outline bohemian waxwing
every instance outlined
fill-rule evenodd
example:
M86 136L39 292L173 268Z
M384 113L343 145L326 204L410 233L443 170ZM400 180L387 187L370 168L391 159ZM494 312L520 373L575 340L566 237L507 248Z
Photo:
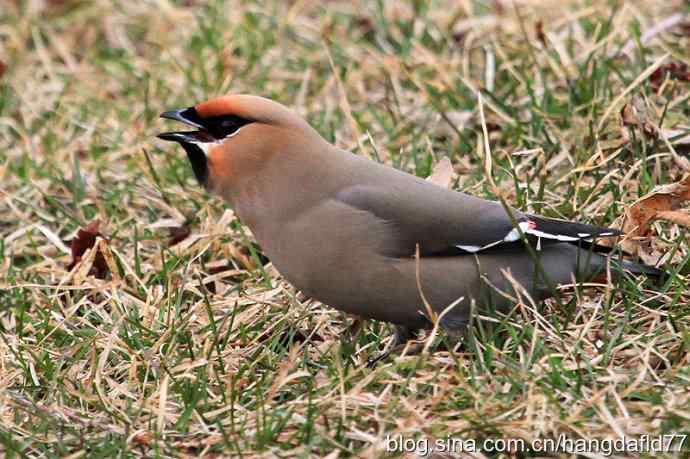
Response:
M165 112L161 117L180 121L198 130L159 134L159 138L180 143L187 153L195 175L202 185L225 198L252 232L270 260L287 280L307 295L349 314L394 323L396 331L391 349L413 337L416 331L432 326L432 319L453 304L439 319L441 327L450 332L461 332L468 322L472 302L480 309L491 307L504 310L510 307L514 281L536 301L553 295L557 286L591 278L603 270L608 258L595 250L602 248L591 240L620 235L617 230L526 214L494 202L447 189L401 171L334 147L321 137L306 121L275 101L251 95L227 95L184 109ZM659 269L624 261L621 267L633 273L660 274Z

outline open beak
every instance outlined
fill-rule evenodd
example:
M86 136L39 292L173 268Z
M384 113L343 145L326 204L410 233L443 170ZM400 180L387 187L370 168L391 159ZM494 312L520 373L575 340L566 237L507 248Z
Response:
M163 140L176 142L181 143L201 143L214 142L215 140L212 136L205 131L177 131L173 132L165 132L157 135L157 137Z
M184 109L167 111L162 113L159 117L174 120L201 129L197 131L180 131L166 132L156 135L162 140L178 142L186 152L197 180L203 186L207 186L208 174L208 164L207 153L208 149L205 144L211 142L215 141L212 135L206 131L200 121L199 117L194 107Z
M158 137L164 140L180 142L211 142L215 139L210 135L205 127L201 118L194 107L167 111L160 114L161 118L171 119L199 129L199 131L181 132L168 132L159 134Z
M199 123L199 117L196 111L193 107L189 107L189 108L174 110L167 111L160 114L160 118L164 118L179 121L186 124L203 130L204 126Z

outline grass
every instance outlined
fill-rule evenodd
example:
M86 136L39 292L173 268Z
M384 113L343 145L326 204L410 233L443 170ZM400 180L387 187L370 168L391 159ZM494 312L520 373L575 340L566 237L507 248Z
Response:
M182 150L154 139L166 127L157 114L229 92L255 93L279 100L303 115L324 137L342 147L425 177L439 158L449 156L457 173L454 187L485 198L494 195L484 167L477 91L481 91L493 160L492 179L511 204L524 210L620 228L625 208L658 185L680 181L688 146L679 134L670 139L675 151L637 125L621 125L621 106L635 100L662 132L689 132L688 82L668 77L656 88L644 74L656 63L690 63L687 4L679 0L623 2L597 0L549 2L466 1L344 2L144 2L47 0L43 2L4 1L0 11L0 257L0 449L6 457L219 457L386 456L386 436L419 439L596 439L690 433L690 248L682 227L657 221L655 251L668 254L664 266L671 274L660 284L632 276L564 291L561 300L535 305L524 299L510 315L487 314L461 348L443 337L435 353L389 359L372 370L363 364L385 345L390 329L372 321L351 339L348 319L320 303L304 298L280 277L231 210L197 186ZM100 262L93 249L70 273L70 241L95 218L101 220ZM687 16L679 24L660 30L654 25L679 13ZM104 263L109 274L102 280L88 273L93 264ZM678 457L682 452L643 453L648 457ZM484 453L474 457L513 457L522 453Z

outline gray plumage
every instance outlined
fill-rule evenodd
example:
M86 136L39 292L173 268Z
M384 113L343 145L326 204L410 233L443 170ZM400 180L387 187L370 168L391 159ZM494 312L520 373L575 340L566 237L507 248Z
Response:
M389 322L398 326L398 339L409 338L410 331L431 326L421 292L437 315L454 302L456 306L445 315L440 325L454 333L466 325L473 300L480 310L489 306L504 310L512 305L513 288L506 272L536 301L552 295L556 286L590 278L604 269L606 257L575 245L592 238L620 234L616 230L546 218L511 210L512 218L501 204L449 190L414 176L333 147L316 133L307 123L277 103L253 96L225 96L183 111L194 118L192 124L203 129L194 139L208 138L203 128L205 121L231 114L238 129L205 145L208 163L194 165L196 170L205 170L204 184L228 200L251 230L274 265L297 289L337 309L366 318ZM654 268L626 263L626 269L657 274ZM190 143L170 133L161 136L190 148ZM167 112L168 117L180 120L182 111ZM533 250L528 250L519 233L524 234ZM414 258L418 246L420 259Z

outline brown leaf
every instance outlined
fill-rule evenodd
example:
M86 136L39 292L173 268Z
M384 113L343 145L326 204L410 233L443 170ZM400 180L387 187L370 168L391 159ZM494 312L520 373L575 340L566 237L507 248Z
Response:
M658 137L658 133L654 125L647 115L647 111L643 100L637 96L633 96L629 102L624 105L620 112L621 120L624 126L636 126L641 130L649 137L655 139ZM624 133L623 138L629 141L628 133Z
M624 125L629 126L633 125L633 126L637 124L637 116L635 108L632 103L628 102L623 107L621 110L621 119Z
M679 26L681 33L686 36L690 36L690 20L687 21L683 22L679 25Z
M363 35L367 36L371 36L371 35L375 30L375 25L373 21L369 17L365 16L360 16L355 18L355 23Z
M690 227L690 214L678 211L682 202L690 200L690 174L682 180L676 183L659 187L630 206L627 211L625 223L623 227L626 237L622 244L623 249L641 257L646 262L652 258L657 258L651 240L651 229L650 225L653 220L662 219L681 225Z
M541 42L544 47L547 47L546 37L544 31L544 27L543 22L541 19L536 22L535 26L535 30L538 40Z
M466 32L462 31L458 31L458 32L453 33L452 37L453 43L459 46L463 44L466 37Z
M690 227L690 213L681 211L659 211L656 216L659 219L671 222L681 226Z
M6 64L4 62L0 60L0 76L1 78L4 74L7 68Z
M101 234L98 231L101 222L97 219L87 225L87 227L83 229L79 229L76 237L71 242L71 251L73 259L72 265L67 269L71 269L81 258L86 251L95 245L96 237Z
M174 246L187 238L191 234L191 230L188 225L185 225L173 227L170 227L169 230L170 237L168 243L168 247Z
M363 318L359 316L352 314L345 314L353 320L348 328L348 331L351 339L354 340L359 332L365 326L367 321Z
M453 169L452 165L450 161L447 157L443 157L434 167L431 174L427 178L428 181L444 188L451 188L452 183Z
M134 444L141 445L149 445L155 438L153 433L148 431L143 431L137 433L133 436L131 440Z
M680 203L690 199L690 176L687 176L685 179L677 183L657 188L656 190L634 203L628 210L628 217L624 229L627 235L642 236L646 236L649 230L649 224L654 218L659 218L659 214L663 212L676 210L680 207Z
M97 236L105 239L99 231L100 224L100 220L96 219L91 222L83 229L79 229L75 238L70 242L70 246L72 257L71 263L67 266L67 270L71 271L82 259L87 250L91 249L96 245ZM102 253L98 252L96 255L91 269L89 274L101 279L105 278L109 270L108 265Z
M658 90L666 79L667 78L685 82L690 82L690 72L688 69L688 65L682 62L674 61L663 65L656 69L649 77L650 84L654 90Z
M245 269L249 271L256 269L256 264L250 253L249 249L243 246L239 247L231 243L224 246L229 253L230 258L235 260Z

